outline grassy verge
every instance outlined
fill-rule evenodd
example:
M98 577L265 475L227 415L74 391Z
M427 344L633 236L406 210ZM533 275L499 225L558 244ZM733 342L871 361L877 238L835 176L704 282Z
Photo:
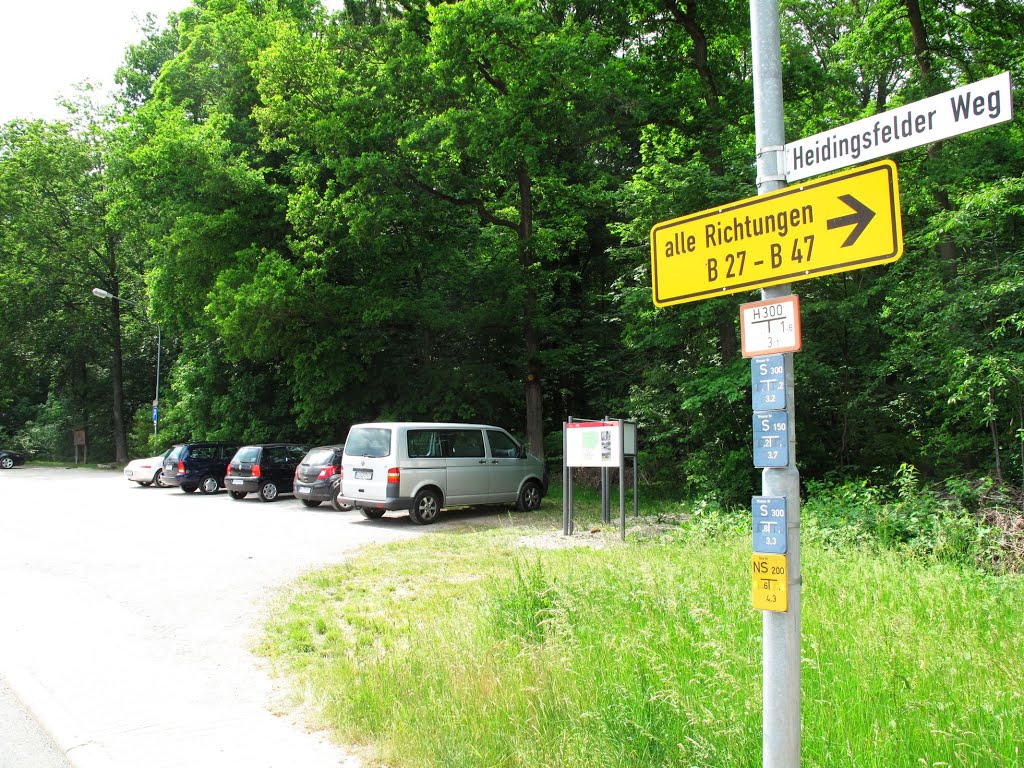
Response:
M623 546L610 529L595 534L597 505L584 499L575 545L563 546L558 506L549 500L539 515L510 515L497 527L436 532L412 542L370 549L349 563L306 576L269 622L261 651L296 682L295 690L344 742L369 745L370 764L397 766L562 766L758 766L761 761L761 620L750 604L750 540L740 518L704 511L682 525L654 525L648 516ZM803 766L1024 766L1024 673L1020 664L1024 583L1016 577L997 577L857 546L837 550L805 545L803 556ZM675 510L668 505L655 510L654 522Z

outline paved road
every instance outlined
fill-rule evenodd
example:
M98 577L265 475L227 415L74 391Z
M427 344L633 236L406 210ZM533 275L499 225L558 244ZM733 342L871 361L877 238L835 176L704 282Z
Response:
M69 763L63 753L32 715L17 698L6 682L0 679L0 768L69 768Z
M306 508L288 496L268 505L253 498L235 502L223 492L212 496L137 486L111 471L27 467L0 472L0 674L76 768L328 768L359 765L339 747L308 731L290 715L262 662L250 653L268 604L293 578L306 570L342 559L359 545L418 536L423 530L403 516L368 522L355 513Z

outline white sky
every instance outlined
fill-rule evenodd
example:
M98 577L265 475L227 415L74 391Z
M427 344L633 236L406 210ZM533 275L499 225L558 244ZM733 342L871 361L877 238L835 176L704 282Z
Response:
M0 0L0 124L18 117L52 119L64 117L66 113L55 104L58 97L74 95L74 83L87 79L99 88L99 94L106 94L114 88L114 73L122 61L126 46L143 38L140 26L147 12L153 12L162 23L169 12L180 10L191 4L189 0Z

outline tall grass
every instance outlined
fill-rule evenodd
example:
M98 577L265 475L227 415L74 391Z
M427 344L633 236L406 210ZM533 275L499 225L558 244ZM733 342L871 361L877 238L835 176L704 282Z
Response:
M761 618L750 605L750 537L712 515L710 523L620 545L612 536L583 534L577 540L601 546L556 546L561 538L514 527L426 536L415 541L368 550L353 562L306 577L270 622L263 651L294 677L296 688L343 741L371 745L371 766L548 766L561 768L647 766L754 767L761 763ZM820 766L1024 766L1024 674L1021 666L1024 584L1012 577L996 577L856 546L839 551L811 545L803 551L803 766Z

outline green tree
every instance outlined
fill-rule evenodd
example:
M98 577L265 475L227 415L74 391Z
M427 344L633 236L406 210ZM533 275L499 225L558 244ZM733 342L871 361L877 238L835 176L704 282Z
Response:
M107 185L106 160L109 139L102 117L83 110L74 122L45 123L16 121L3 127L0 137L0 231L4 262L3 279L13 317L24 321L30 339L18 341L13 354L33 362L34 375L48 378L50 396L66 397L69 422L64 427L91 425L95 401L90 391L94 368L105 346L109 351L112 404L109 422L116 461L128 461L122 337L124 322L119 301L102 307L90 294L92 287L138 297L138 255L125 247L123 232L108 221L111 201ZM103 327L106 331L97 338L95 328Z

